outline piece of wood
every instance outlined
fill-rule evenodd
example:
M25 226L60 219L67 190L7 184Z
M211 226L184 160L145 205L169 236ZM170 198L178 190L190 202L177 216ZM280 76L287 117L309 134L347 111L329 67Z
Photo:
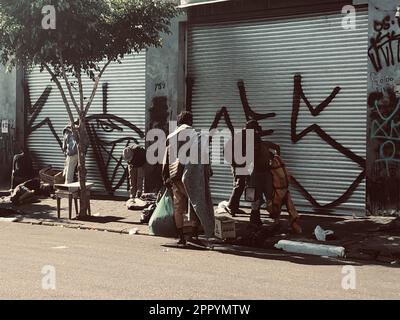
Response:
M91 216L91 212L90 199L90 195L89 193L88 204L88 215Z
M69 194L68 203L69 206L68 207L69 218L71 221L72 215L72 198L73 200L72 194Z
M78 211L78 199L76 198L74 198L74 203L76 216L78 216L79 212Z
M57 214L59 220L60 218L60 204L61 200L58 196L56 199L57 199Z
M80 190L80 186L79 182L73 182L75 183L65 184L55 184L54 186L56 190L64 190L72 192L76 192ZM94 183L86 183L86 187L88 191L89 190L94 186Z

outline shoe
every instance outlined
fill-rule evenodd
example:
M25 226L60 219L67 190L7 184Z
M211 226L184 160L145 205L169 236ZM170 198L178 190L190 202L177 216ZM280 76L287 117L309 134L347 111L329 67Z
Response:
M232 216L233 217L235 217L236 213L230 208L227 206L225 208L226 212Z
M227 207L225 207L227 212L233 217L235 217L237 215L246 215L247 213L243 210L239 209L233 210L231 208Z
M191 238L198 239L198 228L197 226L193 226L192 229L192 233Z
M185 246L186 244L186 240L183 230L183 228L179 228L178 231L179 241L177 243L178 246Z

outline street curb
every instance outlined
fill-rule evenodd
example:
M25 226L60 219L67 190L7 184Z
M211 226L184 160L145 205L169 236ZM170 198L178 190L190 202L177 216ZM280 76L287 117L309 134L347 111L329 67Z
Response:
M26 224L33 225L39 225L55 227L61 227L70 229L85 230L91 231L106 232L129 235L129 230L124 230L126 229L120 230L112 229L95 227L91 227L83 225L74 225L63 223L52 222L44 221L24 221L24 219L20 220L14 222L16 223ZM148 234L140 233L136 234L139 235L144 235L148 236Z

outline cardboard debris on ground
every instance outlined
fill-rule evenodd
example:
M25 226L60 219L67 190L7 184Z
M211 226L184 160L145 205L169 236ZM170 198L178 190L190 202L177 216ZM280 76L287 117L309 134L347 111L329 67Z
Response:
M315 228L314 232L315 238L319 241L324 241L328 240L333 237L334 232L331 230L326 230L322 229L319 225Z
M138 228L134 228L129 230L129 235L135 235L139 233L139 229Z
M142 210L146 208L149 205L147 201L141 200L140 198L136 198L134 199L129 199L126 203L126 207L130 210Z
M236 237L235 220L231 218L222 216L224 217L216 217L215 220L215 236L220 239L235 239Z

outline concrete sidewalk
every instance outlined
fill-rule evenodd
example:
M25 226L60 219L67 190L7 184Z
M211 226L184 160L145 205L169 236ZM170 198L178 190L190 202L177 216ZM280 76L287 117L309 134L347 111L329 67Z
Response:
M345 247L347 258L367 261L400 265L400 226L390 227L395 218L387 217L371 217L363 219L350 217L303 214L300 219L304 234L298 235L291 234L287 227L287 214L282 215L282 227L278 233L265 236L273 221L263 214L264 228L255 230L249 226L249 215L235 216L237 233L237 240L223 243L239 250L242 247L258 249L274 249L274 244L283 239L337 245ZM144 235L149 235L148 226L140 223L141 211L131 211L127 209L123 200L91 200L92 216L84 221L72 219L68 219L67 199L63 199L61 203L61 219L57 219L56 200L49 198L42 198L36 203L15 207L5 204L0 204L0 217L16 217L18 222L22 223L64 227L70 228L127 234L132 233ZM325 230L333 230L336 239L324 242L317 241L313 235L313 231L318 224ZM261 233L264 237L258 237Z

